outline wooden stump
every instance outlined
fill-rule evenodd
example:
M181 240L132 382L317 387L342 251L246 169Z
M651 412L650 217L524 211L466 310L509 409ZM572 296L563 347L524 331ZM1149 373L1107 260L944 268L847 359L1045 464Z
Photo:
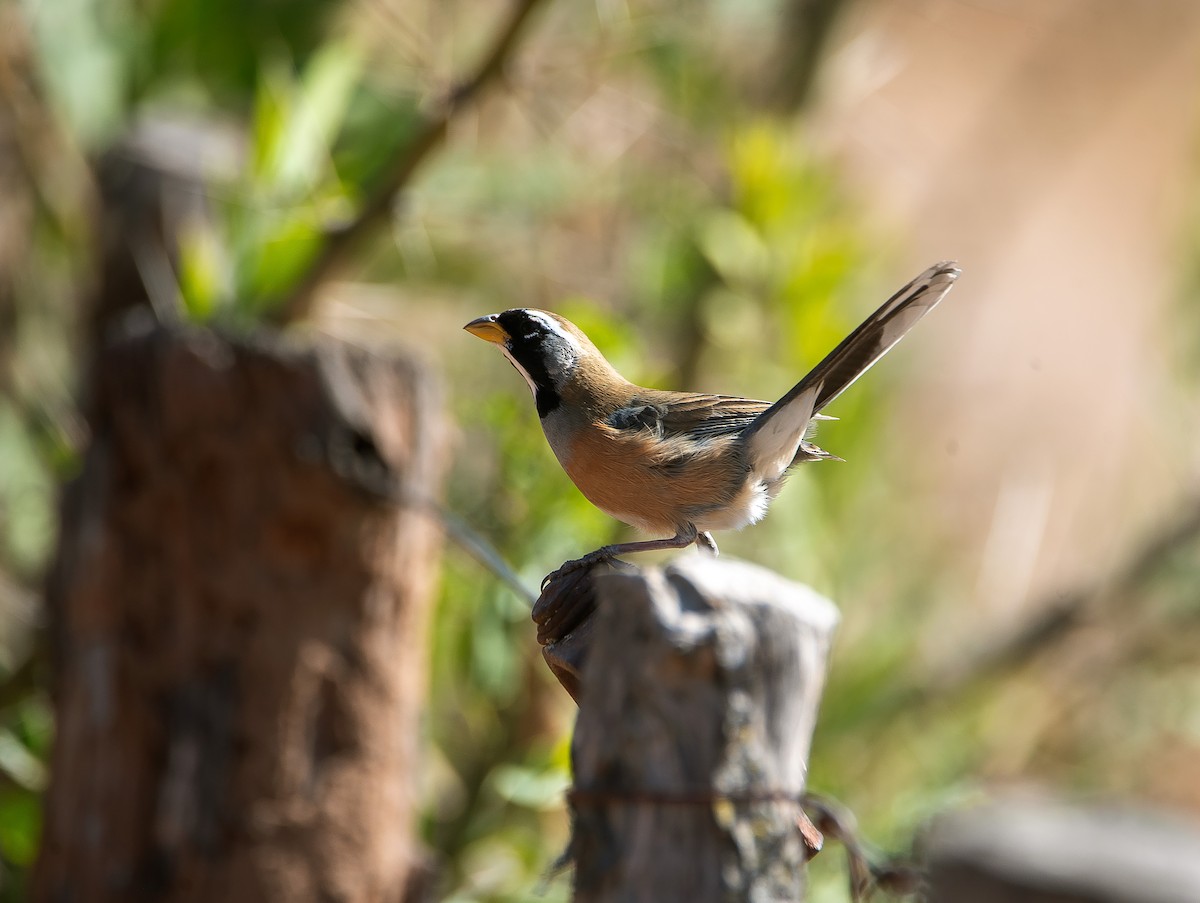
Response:
M974 809L944 815L935 822L926 843L929 862L929 903L1191 903L1200 899L1200 827L1194 821L1125 807L1080 806L1029 797L997 801Z
M428 377L407 362L376 357L331 343L312 349L265 339L231 341L202 330L133 329L98 357L89 407L92 438L82 473L66 493L57 561L47 590L54 642L57 732L34 897L46 901L397 901L416 872L413 775L425 673L425 627L441 534L425 510L389 500L436 492L443 468L440 411Z
M806 849L797 824L806 777L807 757L824 680L828 650L838 613L831 603L810 590L750 564L696 556L662 571L607 575L596 579L599 596L584 670L573 752L575 775L573 853L577 902L684 900L695 903L740 900L802 900Z

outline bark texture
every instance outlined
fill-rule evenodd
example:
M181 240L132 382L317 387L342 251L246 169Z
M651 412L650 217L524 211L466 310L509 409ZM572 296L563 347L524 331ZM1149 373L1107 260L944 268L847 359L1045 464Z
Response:
M65 494L61 542L48 590L56 655L55 690L58 730L34 897L49 901L389 901L402 899L416 867L413 832L414 759L425 668L425 624L441 535L420 505L390 502L435 492L443 469L438 401L427 376L407 362L374 357L333 343L307 349L268 339L229 340L203 330L130 329L98 356L89 406L92 438L82 473Z
M697 902L803 900L806 850L798 825L810 743L824 682L828 649L838 613L830 602L807 588L746 563L694 557L661 571L600 576L596 581L599 597L583 675L580 708L573 744L576 787L572 797L577 902L680 900Z

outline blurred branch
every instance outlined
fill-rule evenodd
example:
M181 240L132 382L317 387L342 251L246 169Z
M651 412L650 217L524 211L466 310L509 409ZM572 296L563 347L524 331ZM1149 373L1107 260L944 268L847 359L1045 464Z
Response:
M493 544L461 518L450 511L434 498L421 492L408 490L385 478L385 474L369 469L353 468L342 476L352 480L359 489L378 499L400 507L412 507L433 521L450 539L479 564L490 571L532 608L538 600L538 595L525 584L503 557Z
M1108 578L1094 587L1076 589L1035 606L1031 617L997 642L983 647L933 670L932 676L897 693L888 707L893 712L965 692L991 678L1013 671L1030 661L1037 655L1062 643L1077 629L1150 581L1175 554L1200 539L1200 498L1193 498L1174 521L1148 536L1127 561Z
M410 181L427 156L441 143L454 116L475 100L490 83L500 75L515 50L524 27L541 0L518 0L516 7L473 76L452 90L435 113L424 121L404 153L397 158L374 195L368 198L354 219L329 233L314 262L289 297L267 315L278 325L303 318L310 310L315 292L348 257L366 236L387 219L395 197Z
M699 382L702 362L708 343L708 338L703 315L704 300L709 291L722 283L720 277L698 246L693 236L689 235L682 254L686 255L687 278L679 293L678 304L679 311L672 333L678 337L678 349L673 382L680 387L696 386Z
M45 99L38 79L33 44L23 11L19 5L11 4L0 10L0 123L3 127L6 159L23 179L25 190L44 223L67 241L76 242L82 239L81 213L93 199L87 163L63 133ZM12 199L6 195L5 202L11 211Z
M437 520L448 537L479 564L491 572L531 607L536 604L538 597L521 579L490 542L481 534L468 525L464 520L430 498L411 498L412 502L428 510Z
M810 101L819 66L837 21L850 4L848 0L791 0L782 9L782 22L779 31L780 40L775 52L777 60L771 99L780 112L790 114L800 110Z
M1112 603L1137 590L1156 575L1165 563L1184 547L1200 538L1200 501L1194 500L1186 507L1186 513L1171 524L1148 537L1122 568L1098 586L1070 592L1054 601L1037 606L1035 614L1007 637L971 656L970 662L946 669L940 683L948 691L952 692L996 674L1012 670L1024 664L1041 651L1061 641L1090 616L1105 611Z

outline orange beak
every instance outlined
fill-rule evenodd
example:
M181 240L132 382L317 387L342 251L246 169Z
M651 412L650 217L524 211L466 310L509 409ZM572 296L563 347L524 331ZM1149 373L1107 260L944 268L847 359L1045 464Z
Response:
M464 329L474 335L491 343L501 345L506 343L510 338L509 334L497 321L497 315L493 314L476 319L465 325Z

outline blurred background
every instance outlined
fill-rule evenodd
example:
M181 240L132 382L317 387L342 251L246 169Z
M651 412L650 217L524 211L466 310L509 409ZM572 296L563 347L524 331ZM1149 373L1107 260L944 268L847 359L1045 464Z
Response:
M1016 785L1200 811L1200 403L1200 212L1196 160L1200 67L1200 5L1184 0L1135 5L1115 0L713 0L683 5L649 0L543 1L480 100L457 111L376 232L320 284L294 331L410 350L441 371L456 425L446 507L498 549L530 586L565 559L628 534L577 494L545 445L526 386L495 351L460 330L470 318L520 305L555 309L582 327L625 376L641 384L775 398L901 284L937 259L958 259L965 273L946 303L832 408L819 443L847 461L802 468L760 526L718 539L723 553L756 561L830 595L844 612L810 770L810 785L852 807L867 838L901 851L932 814ZM513 8L500 0L13 0L0 8L0 899L20 900L37 848L52 724L40 584L55 543L57 486L76 472L88 437L78 412L90 340L87 300L112 223L95 216L102 194L136 208L138 191L111 174L150 148L179 174L165 215L178 258L165 268L150 240L136 267L159 314L245 331L273 321L329 231L372 198L426 116L474 68ZM422 835L443 868L441 897L452 900L565 900L570 879L549 873L568 836L563 803L573 705L541 664L526 603L450 544L429 641L432 653L421 784ZM813 863L813 900L846 900L840 859Z

